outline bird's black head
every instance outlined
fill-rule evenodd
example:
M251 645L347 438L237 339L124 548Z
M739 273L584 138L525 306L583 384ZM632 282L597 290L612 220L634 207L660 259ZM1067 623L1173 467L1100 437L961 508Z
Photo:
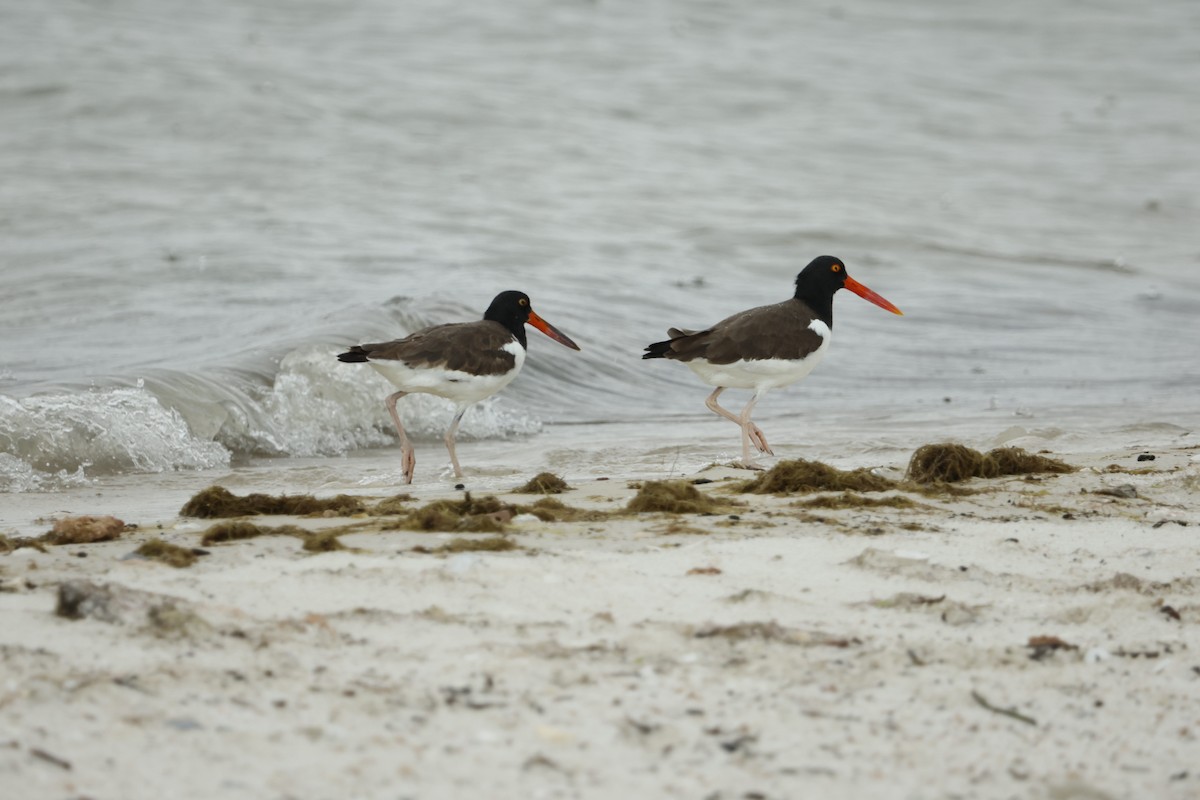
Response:
M839 259L833 256L823 255L812 260L796 277L796 296L802 299L801 295L811 296L816 292L830 296L844 286L847 277L844 263Z
M529 297L523 292L512 290L499 293L493 300L484 315L484 319L500 323L511 332L524 348L528 346L524 326L528 323L565 346L578 350L579 348L572 340L556 328L541 318L532 309Z
M832 297L838 290L845 288L888 311L897 314L903 314L900 310L884 298L848 276L844 263L836 257L825 255L814 259L797 275L795 298L804 302L828 325L832 325Z
M511 290L502 292L494 298L484 315L484 319L497 322L514 331L521 329L527 321L531 312L530 299L524 292Z

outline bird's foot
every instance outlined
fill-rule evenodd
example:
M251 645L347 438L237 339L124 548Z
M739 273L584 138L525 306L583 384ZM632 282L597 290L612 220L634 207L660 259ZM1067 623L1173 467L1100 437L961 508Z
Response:
M402 450L402 470L406 484L411 484L415 471L415 450L411 448L406 448Z
M750 423L748 430L748 435L751 442L762 453L773 456L774 454L767 441L764 433L756 424Z

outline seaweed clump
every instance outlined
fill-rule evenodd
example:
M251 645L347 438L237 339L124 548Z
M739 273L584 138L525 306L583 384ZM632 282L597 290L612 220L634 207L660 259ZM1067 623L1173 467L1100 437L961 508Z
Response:
M543 497L528 506L519 506L515 509L520 513L526 513L534 515L544 522L569 521L586 521L593 522L606 520L611 516L610 512L592 509L584 509L566 505L558 499L551 497Z
M310 552L330 552L347 549L337 537L339 532L331 530L322 532L310 533L304 536L303 550Z
M144 543L134 553L146 559L157 561L176 568L184 568L189 567L195 563L199 554L196 550L171 544L158 538L154 538Z
M572 488L560 477L549 472L541 472L532 478L524 485L512 491L516 493L549 495L550 494L559 494Z
M489 536L480 538L456 537L443 545L433 548L418 546L413 548L414 552L431 554L448 553L475 552L483 551L490 552L501 552L521 549L520 545L510 539L503 536Z
M7 554L21 548L28 547L43 552L47 552L39 540L29 537L10 537L0 534L0 554Z
M775 494L788 494L800 492L835 491L855 491L859 492L882 491L897 488L896 482L874 474L864 468L844 471L820 462L799 459L780 462L765 473L741 485L738 490L744 493Z
M309 534L301 528L293 525L288 525L273 527L260 526L253 523L239 521L235 522L217 523L204 532L200 543L203 546L253 538L264 535L287 535L304 538Z
M43 537L43 541L55 545L78 544L87 544L113 540L126 530L126 524L121 520L111 516L78 516L60 519L55 522L52 530Z
M368 509L368 513L372 516L384 516L404 514L408 512L407 504L414 499L413 495L407 493L404 493L383 499Z
M223 487L211 486L194 495L183 507L179 513L183 516L205 518L223 518L256 515L303 515L331 513L337 516L347 516L366 511L362 501L358 498L346 495L339 495L326 499L320 499L310 495L281 495L275 496L255 493L244 496L235 495Z
M407 516L388 526L392 529L401 529L421 532L444 531L483 533L501 533L516 512L515 508L502 502L492 494L476 500L467 492L462 500L441 500L432 502L409 512Z
M793 505L805 508L815 508L832 510L856 508L878 508L883 507L903 509L911 509L921 507L918 503L903 495L898 495L880 498L873 498L849 492L835 495L822 495L805 500L797 501Z
M646 481L627 505L626 510L632 512L655 512L713 514L728 511L732 503L719 501L700 491L693 485L684 481Z
M1039 473L1072 473L1076 468L1059 460L1033 454L1016 447L996 448L986 453L955 443L926 444L916 450L909 462L907 474L911 480L924 484L940 482L952 483L974 478L994 478L1009 475L1023 475Z

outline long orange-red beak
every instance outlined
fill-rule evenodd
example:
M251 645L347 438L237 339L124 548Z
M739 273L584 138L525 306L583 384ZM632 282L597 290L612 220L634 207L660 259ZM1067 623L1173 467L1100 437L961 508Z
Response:
M563 345L576 350L580 350L579 346L568 337L552 325L544 320L531 309L529 313L528 323L549 337Z
M903 315L902 311L889 301L883 297L852 278L846 277L843 287L874 304L897 315Z

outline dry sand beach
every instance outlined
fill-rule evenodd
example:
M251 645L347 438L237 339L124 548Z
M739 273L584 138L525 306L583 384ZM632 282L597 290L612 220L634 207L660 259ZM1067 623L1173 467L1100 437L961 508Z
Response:
M629 511L654 476L564 476L571 489L543 497L506 490L472 493L473 509L447 484L420 487L376 510L226 518L131 515L134 492L59 494L41 522L10 531L0 563L0 788L4 797L439 798L443 797L932 798L1186 798L1200 796L1200 585L1195 558L1200 522L1200 440L1176 431L1156 442L1102 451L1054 452L1079 470L966 480L960 489L751 493L736 490L752 473L719 465L687 475L672 486L717 504L705 512ZM135 525L107 542L19 547L17 534L42 535L58 519L83 512L115 515ZM136 553L152 540L175 545L189 566L174 566ZM875 479L902 479L905 463L849 464ZM252 474L232 471L218 482L240 497L255 491ZM218 541L247 524L290 530L290 534ZM191 474L169 502L181 507L205 482ZM49 496L14 496L30 513ZM357 492L367 510L390 494ZM430 502L450 501L443 517L430 517Z

